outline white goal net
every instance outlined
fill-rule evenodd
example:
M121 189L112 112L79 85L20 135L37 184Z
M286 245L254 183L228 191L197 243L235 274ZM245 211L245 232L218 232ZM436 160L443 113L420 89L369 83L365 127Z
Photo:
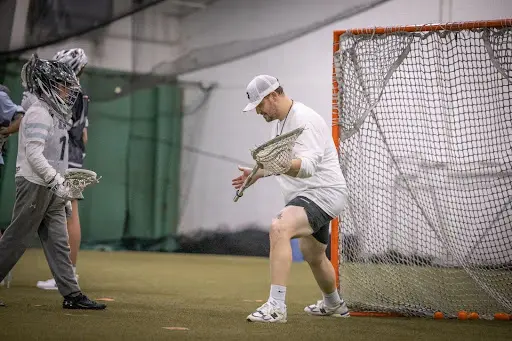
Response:
M347 181L349 197L347 210L339 217L339 277L341 293L353 310L391 312L412 316L430 316L437 310L452 318L461 310L479 313L481 318L492 318L496 312L512 313L512 19L499 22L468 23L339 32L334 41L333 107L342 170Z

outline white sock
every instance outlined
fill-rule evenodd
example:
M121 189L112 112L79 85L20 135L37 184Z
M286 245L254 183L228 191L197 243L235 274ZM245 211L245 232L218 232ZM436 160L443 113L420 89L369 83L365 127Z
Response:
M280 304L282 308L285 304L286 291L286 287L285 286L275 285L271 285L270 296L270 298Z
M341 304L341 299L337 290L335 290L335 291L329 294L323 294L324 301L327 307L331 307L332 308L336 307Z

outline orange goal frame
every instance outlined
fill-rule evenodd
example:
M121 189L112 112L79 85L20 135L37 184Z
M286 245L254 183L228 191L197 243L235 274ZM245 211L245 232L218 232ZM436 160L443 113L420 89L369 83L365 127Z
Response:
M342 35L347 32L354 34L384 34L394 32L420 32L448 30L458 30L484 28L493 28L512 27L512 18L508 19L504 19L480 21L459 22L403 26L381 27L362 28L342 30L335 30L333 33L333 53L332 86L332 137L339 154L339 133L338 124L340 112L338 108L337 97L339 90L339 85L336 79L334 60L334 55L339 49L339 40ZM339 266L340 262L339 255L339 219L337 216L331 223L330 253L332 265L336 275L336 285L338 289L340 288L339 277ZM373 312L351 312L351 316L398 316L394 314Z

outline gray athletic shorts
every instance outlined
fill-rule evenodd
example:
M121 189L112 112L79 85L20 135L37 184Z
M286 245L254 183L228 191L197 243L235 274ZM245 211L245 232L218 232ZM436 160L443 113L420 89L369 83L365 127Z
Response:
M309 223L312 228L314 232L312 236L321 243L327 245L329 238L329 233L330 221L334 219L316 204L308 198L301 196L297 196L299 197L294 198L287 203L286 206L297 206L305 208Z

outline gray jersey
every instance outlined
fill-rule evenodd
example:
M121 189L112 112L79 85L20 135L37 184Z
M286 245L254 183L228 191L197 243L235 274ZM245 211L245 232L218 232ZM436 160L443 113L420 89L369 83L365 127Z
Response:
M81 93L78 97L72 109L73 116L68 127L69 147L69 153L68 158L69 162L68 166L71 168L83 168L83 160L85 152L85 146L83 140L83 134L84 128L88 128L88 104L89 100L88 96ZM38 100L35 95L25 90L21 104L21 105L26 111L34 102Z
M65 172L68 167L68 134L66 125L56 118L56 115L50 115L51 110L47 104L41 101L36 99L34 103L30 106L22 120L20 125L18 147L18 153L16 167L16 176L21 176L32 182L42 185L47 185L53 178L56 172L64 176Z

